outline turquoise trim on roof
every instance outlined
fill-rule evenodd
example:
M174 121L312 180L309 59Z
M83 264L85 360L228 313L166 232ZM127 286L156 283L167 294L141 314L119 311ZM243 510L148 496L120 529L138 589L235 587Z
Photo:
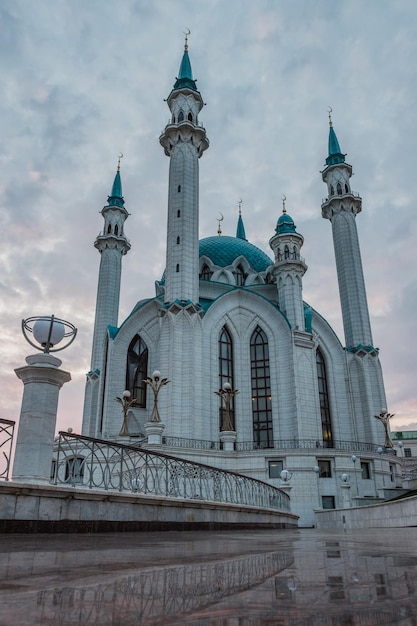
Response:
M244 225L241 215L239 215L237 226L236 237L237 238L247 241Z
M335 132L333 126L330 126L329 132L328 147L329 156L326 159L326 165L332 165L346 162L345 161L345 155L341 153L340 146Z
M119 332L119 328L114 326L108 325L107 329L108 335L110 339L114 339L118 333Z
M191 65L187 49L186 51L185 49L180 66L178 78L177 78L173 88L174 90L186 88L197 91L197 88L194 80L192 74Z
M110 196L108 196L108 206L115 206L124 207L124 200L122 194L122 186L120 173L119 168L116 173L111 192Z
M257 272L264 272L273 263L267 254L252 244L245 240L237 237L225 236L213 236L200 240L199 245L199 257L206 256L216 265L220 267L229 267L239 256L243 256L248 262L251 268Z

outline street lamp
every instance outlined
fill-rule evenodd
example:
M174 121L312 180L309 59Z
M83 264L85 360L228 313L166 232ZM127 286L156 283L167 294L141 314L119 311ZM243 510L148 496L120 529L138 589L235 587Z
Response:
M149 422L157 423L161 422L160 416L158 408L158 396L160 391L163 386L167 385L170 381L166 378L161 378L161 374L158 370L154 370L151 377L147 377L143 382L148 385L152 389L154 396L154 404L153 408Z
M128 436L130 435L128 427L128 412L131 407L137 404L137 398L131 398L131 394L129 390L125 390L122 395L122 397L116 397L115 400L119 402L122 406L123 412L123 422L122 427L120 431L119 436Z
M224 404L224 413L220 431L234 431L235 429L232 422L231 415L231 405L232 399L240 392L237 390L232 390L231 384L227 382L223 383L223 388L217 391L213 392L220 397Z
M385 448L393 449L393 444L389 432L389 424L390 420L394 415L387 412L387 409L383 408L379 415L375 415L374 417L379 420L383 424L385 435L385 440L384 444Z
M52 316L39 316L23 319L21 324L23 334L28 343L39 350L40 346L45 354L62 350L68 347L74 340L77 334L77 330L74 325L68 322L51 315ZM54 347L58 344L65 338L69 340L64 345L58 348ZM36 344L30 338L31 334L38 343Z

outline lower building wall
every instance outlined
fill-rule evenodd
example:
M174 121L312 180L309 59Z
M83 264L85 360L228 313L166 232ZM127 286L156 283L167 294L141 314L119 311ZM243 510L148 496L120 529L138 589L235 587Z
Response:
M297 527L298 517L289 513L270 510L260 510L253 507L204 501L173 499L105 491L93 491L71 487L38 486L13 482L0 484L0 532L20 533L41 532L83 532L142 531L250 528L286 528Z
M413 496L402 500L386 502L381 504L351 508L317 511L315 513L315 524L318 529L342 529L379 528L413 527L417 526L417 496Z

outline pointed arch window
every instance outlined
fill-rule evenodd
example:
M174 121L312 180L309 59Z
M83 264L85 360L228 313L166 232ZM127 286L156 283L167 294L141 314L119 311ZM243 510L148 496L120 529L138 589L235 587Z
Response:
M285 260L289 259L290 255L289 249L288 245L285 245L284 252L284 258Z
M246 276L244 272L243 267L239 264L236 269L234 273L237 287L238 286L243 286L245 282Z
M204 264L201 270L200 279L206 281L210 281L212 276L212 273L210 269L207 264Z
M325 360L321 351L317 348L316 357L317 373L320 409L322 427L323 447L333 448L333 438L331 418L328 388L326 368Z
M193 117L191 112L189 112L187 118L188 116L188 121L189 121L193 122Z
M107 230L107 234L110 234L111 232L111 224L108 224Z
M345 182L345 193L349 193L349 189L347 184Z
M182 122L183 120L184 122L184 114L182 110L179 112L178 119L178 123Z
M330 195L333 196L334 194L334 188L332 184L330 187Z
M114 233L117 237L119 233L119 228L117 224L115 226Z
M253 436L254 442L258 447L265 448L273 447L272 401L271 394L269 354L268 340L264 331L258 326L253 333L251 338L250 345L251 373L252 407L253 429Z
M232 339L229 332L224 325L219 337L219 389L223 388L224 383L231 383L232 389L234 388L233 377L233 346ZM224 408L220 401L219 410L219 430L223 422L224 412ZM234 402L232 398L230 414L233 426L235 427Z
M296 246L293 246L292 257L293 260L296 260L297 258L297 250Z
M339 181L337 184L337 193L338 195L342 195L342 187Z
M138 335L136 335L131 342L128 349L126 375L126 389L129 390L132 396L137 399L137 406L144 408L146 407L146 384L142 381L147 377L148 359L148 349L142 338Z

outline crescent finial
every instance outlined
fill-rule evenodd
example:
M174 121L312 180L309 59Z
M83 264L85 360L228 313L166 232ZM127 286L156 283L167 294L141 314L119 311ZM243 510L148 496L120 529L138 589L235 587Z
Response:
M218 228L217 232L219 236L222 234L221 223L222 220L223 222L224 217L222 213L220 211L219 214L220 216L221 217L217 218L218 224Z
M184 51L188 51L188 38L191 33L190 29L188 27L187 30L189 32L184 32L185 38Z
M287 199L285 194L283 194L282 196L282 200L283 210L282 208L283 213L286 213L286 208L285 204L286 200Z
M120 162L123 157L123 153L121 152L118 156L118 164L117 171L120 171Z
M243 201L241 198L238 202L239 208L239 216L241 216L241 206L243 202Z
M329 126L332 127L332 117L331 119L332 108L330 105L328 108L329 124Z

